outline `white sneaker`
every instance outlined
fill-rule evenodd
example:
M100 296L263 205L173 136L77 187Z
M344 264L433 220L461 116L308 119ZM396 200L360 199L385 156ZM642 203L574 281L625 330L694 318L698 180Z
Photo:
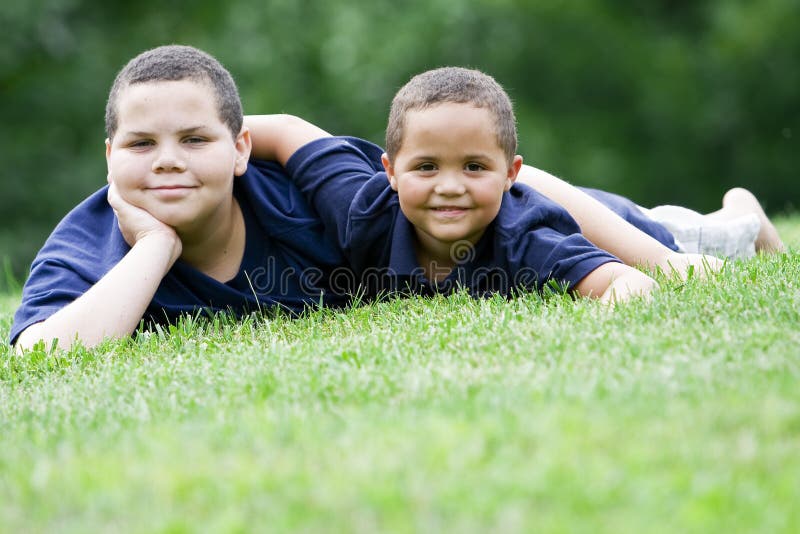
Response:
M666 227L673 235L682 252L713 255L735 259L746 259L755 255L755 243L761 224L757 214L746 214L727 221L710 220L698 212L678 206L665 205L649 209L641 209L647 216Z

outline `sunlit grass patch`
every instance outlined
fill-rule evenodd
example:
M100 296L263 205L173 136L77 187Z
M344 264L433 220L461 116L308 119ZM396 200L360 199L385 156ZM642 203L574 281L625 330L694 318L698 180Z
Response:
M610 311L596 301L529 295L475 301L462 293L450 297L395 299L345 310L320 310L298 319L253 316L244 320L189 318L174 326L88 350L0 354L0 524L9 531L462 531L716 532L721 531L795 532L800 526L797 481L800 477L800 253L736 262L711 279L681 282L664 277L651 301L634 301ZM18 295L0 299L0 334L6 337Z

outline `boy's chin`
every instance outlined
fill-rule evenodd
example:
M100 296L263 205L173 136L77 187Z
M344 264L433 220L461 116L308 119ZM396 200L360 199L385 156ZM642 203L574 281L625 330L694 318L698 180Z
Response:
M193 227L197 226L197 218L190 215L182 214L161 213L155 212L157 213L152 213L154 217L164 224L173 228L179 235L184 232L190 232Z
M474 233L469 233L459 232L457 233L442 233L437 236L435 236L440 243L447 244L451 246L457 246L467 244L473 246L484 232Z

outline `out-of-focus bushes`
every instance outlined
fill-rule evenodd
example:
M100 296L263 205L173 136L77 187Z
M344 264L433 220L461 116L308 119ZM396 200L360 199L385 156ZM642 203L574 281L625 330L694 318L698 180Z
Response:
M119 3L84 0L35 0L0 5L0 84L3 125L0 136L3 176L0 182L0 256L8 257L20 277L51 228L71 207L105 182L103 116L106 94L117 70L134 54L157 45L175 42L195 45L217 56L236 76L247 113L289 112L303 116L335 133L357 135L382 143L384 122L392 95L413 73L448 63L476 67L496 76L515 101L520 131L520 151L528 162L574 181L626 194L642 204L677 203L703 210L715 209L724 190L736 184L752 188L772 212L795 208L800 196L798 165L800 58L800 4L794 0L679 2L662 0L631 3L567 0L557 2L421 0L332 1L273 0L193 1Z

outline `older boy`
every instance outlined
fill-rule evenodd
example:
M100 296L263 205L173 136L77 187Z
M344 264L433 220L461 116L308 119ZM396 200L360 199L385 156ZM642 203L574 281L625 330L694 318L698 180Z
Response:
M510 101L504 91L491 77L468 69L447 68L416 75L394 98L387 133L387 153L382 155L383 173L375 163L380 148L361 140L325 137L325 133L310 126L305 140L317 139L291 154L298 146L277 135L267 141L267 128L260 128L256 138L259 156L278 156L316 208L349 260L354 273L353 288L373 292L407 290L419 293L448 292L461 285L478 294L498 292L508 294L518 289L543 289L551 280L581 295L620 300L649 292L655 281L590 243L580 233L580 228L563 208L531 189L512 185L523 163L516 153L516 129Z
M346 301L326 291L325 277L344 260L323 234L321 223L278 164L248 161L251 145L248 129L242 127L241 105L235 84L229 73L213 57L189 46L165 46L139 54L120 71L111 89L106 110L108 186L93 194L63 219L34 260L11 331L10 342L22 348L57 339L63 348L77 339L90 346L105 338L127 336L142 322L173 321L178 315L206 310L242 313L276 305L296 312L316 303L337 304Z

